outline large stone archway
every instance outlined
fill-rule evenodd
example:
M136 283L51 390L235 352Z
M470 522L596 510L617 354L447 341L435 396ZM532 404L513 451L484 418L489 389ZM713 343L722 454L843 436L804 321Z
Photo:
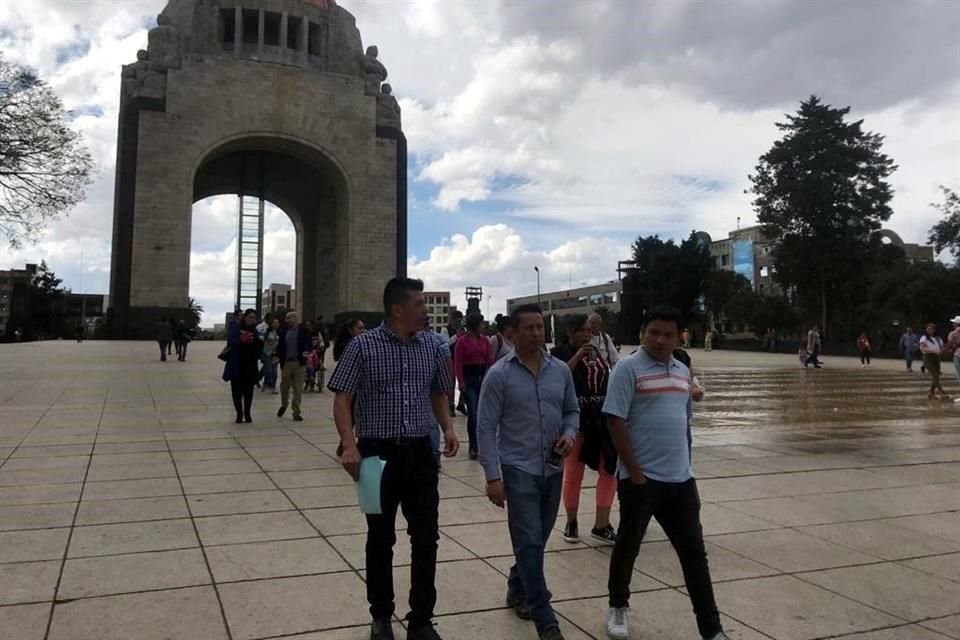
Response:
M400 125L399 111L374 50L364 53L353 16L331 3L290 0L171 0L149 35L149 51L141 51L135 64L124 66L119 129L111 286L111 330L117 337L148 337L160 315L182 317L188 300L191 216L193 202L215 194L251 194L251 170L257 171L260 195L286 211L297 230L298 305L305 317L378 312L383 281L406 270L406 143Z

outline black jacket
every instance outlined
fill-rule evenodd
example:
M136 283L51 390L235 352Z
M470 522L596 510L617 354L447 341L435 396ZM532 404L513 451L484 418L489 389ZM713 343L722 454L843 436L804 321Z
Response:
M301 366L306 366L306 358L303 353L312 350L312 337L302 324L298 327L297 344L297 349L299 357L299 362ZM286 327L282 327L278 335L278 342L276 354L279 360L281 367L287 360L287 345L286 336L289 329Z

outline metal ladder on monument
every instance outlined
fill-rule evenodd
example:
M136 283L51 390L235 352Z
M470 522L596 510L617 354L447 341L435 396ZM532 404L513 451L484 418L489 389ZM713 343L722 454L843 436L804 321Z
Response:
M256 309L259 319L262 309L263 234L265 201L263 199L262 158L255 156L244 158L243 190L239 196L239 221L237 255L237 308L241 310Z

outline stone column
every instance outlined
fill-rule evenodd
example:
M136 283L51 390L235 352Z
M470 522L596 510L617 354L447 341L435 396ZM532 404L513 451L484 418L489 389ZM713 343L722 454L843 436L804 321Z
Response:
M263 56L265 40L265 8L260 8L258 12L258 37L257 54L259 58Z
M235 9L234 50L234 57L240 57L243 34L243 20L242 7L238 5Z
M305 15L302 20L301 60L302 65L306 67L308 62L309 48L309 20Z
M280 38L280 47L285 56L287 47L289 22L288 20L289 14L285 11L281 13Z

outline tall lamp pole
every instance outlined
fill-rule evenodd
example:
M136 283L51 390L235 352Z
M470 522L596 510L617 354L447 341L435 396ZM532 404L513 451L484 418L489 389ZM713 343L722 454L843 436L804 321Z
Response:
M538 266L534 266L534 270L536 271L537 275L537 302L538 306L541 306L541 294L540 275L540 270Z

